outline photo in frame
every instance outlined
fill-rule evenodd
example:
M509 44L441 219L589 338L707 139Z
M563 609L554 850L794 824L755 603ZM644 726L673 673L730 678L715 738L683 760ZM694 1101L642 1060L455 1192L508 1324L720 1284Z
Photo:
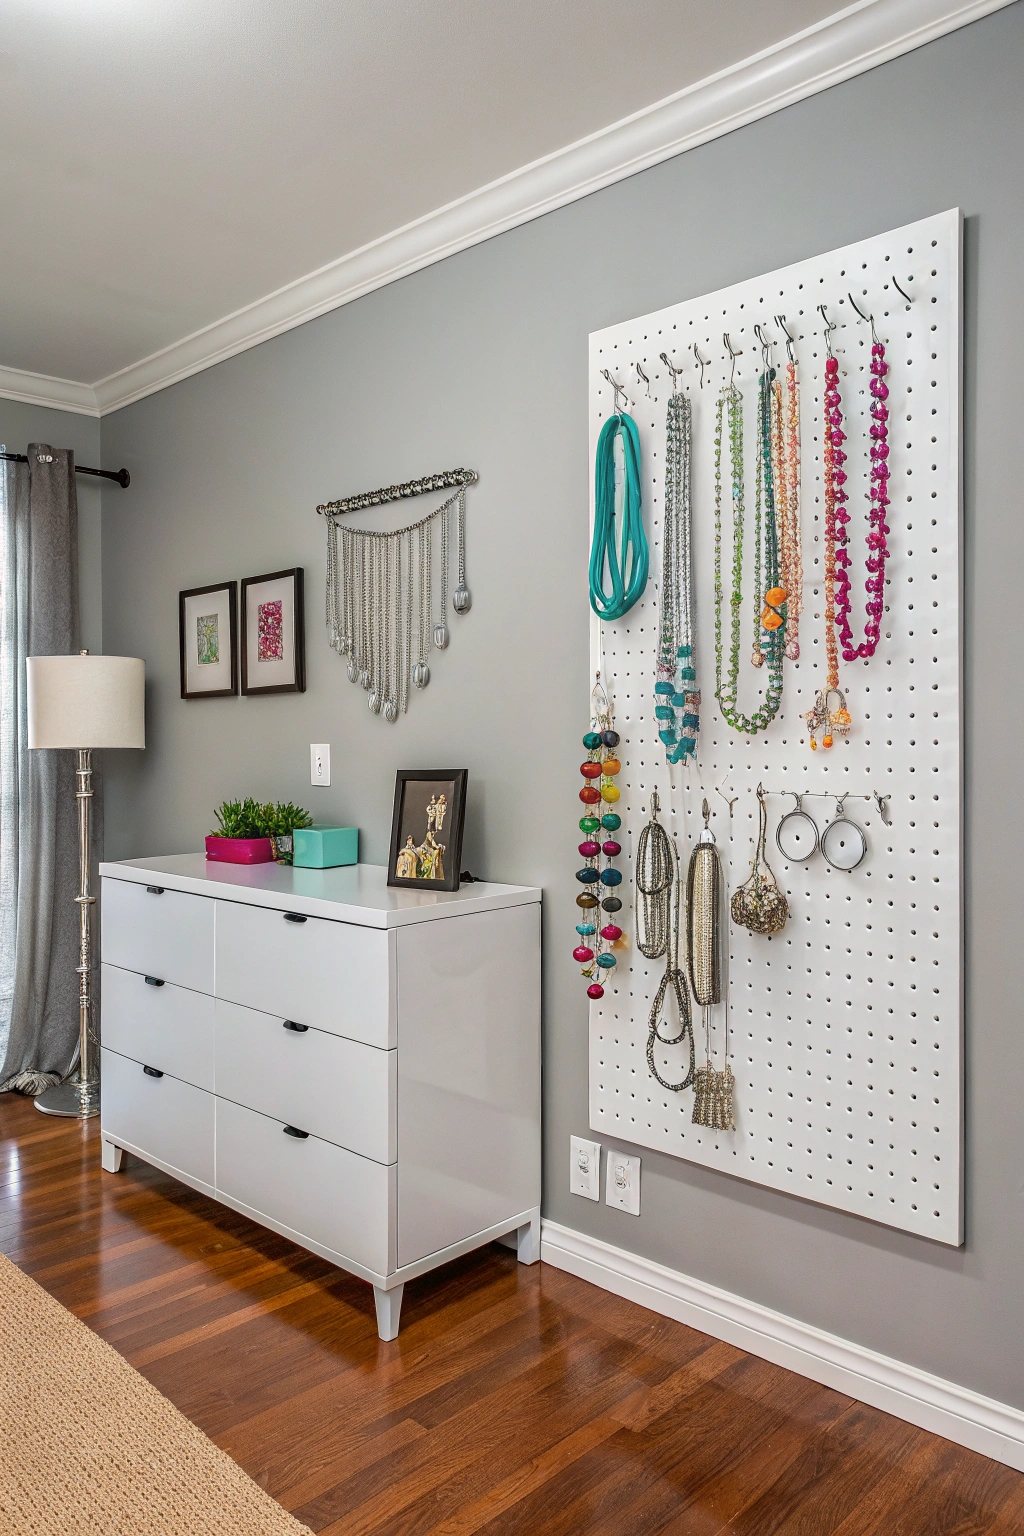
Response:
M459 889L468 769L454 770L397 770L396 777L392 832L387 881L389 886L452 891Z
M241 583L241 692L246 695L305 691L303 568L294 569L243 579Z
M179 639L181 698L186 699L234 696L238 691L238 662L236 644L237 612L237 582L231 581L179 592Z

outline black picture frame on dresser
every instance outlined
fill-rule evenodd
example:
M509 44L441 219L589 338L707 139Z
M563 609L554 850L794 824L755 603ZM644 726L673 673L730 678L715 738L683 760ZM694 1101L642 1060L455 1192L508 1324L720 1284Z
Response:
M432 890L455 891L459 889L468 769L451 770L396 770L396 777L391 841L387 872L388 886Z

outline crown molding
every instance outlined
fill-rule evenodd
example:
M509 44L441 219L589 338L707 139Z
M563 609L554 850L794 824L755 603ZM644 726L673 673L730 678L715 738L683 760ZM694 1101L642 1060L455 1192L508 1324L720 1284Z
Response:
M555 1222L542 1219L541 1260L655 1312L671 1318L1019 1470L1024 1470L1024 1411L790 1317Z
M429 265L857 75L1006 6L1014 0L859 0L822 22L591 135L534 162L360 248L94 384L95 400L86 386L22 375L38 383L32 401L102 415L123 407ZM68 390L81 392L79 404L66 404ZM60 400L41 387L46 384L59 386Z
M94 388L87 384L0 365L0 397L25 403L96 417L101 415Z

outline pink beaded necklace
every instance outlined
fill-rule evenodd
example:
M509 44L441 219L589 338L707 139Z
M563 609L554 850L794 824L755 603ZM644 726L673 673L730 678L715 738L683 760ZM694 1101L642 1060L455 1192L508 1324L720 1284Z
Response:
M851 611L849 570L850 562L846 549L848 514L836 515L836 564L839 568L835 602L835 622L845 662L874 656L880 636L880 622L884 607L885 570L888 551L886 538L890 531L885 519L890 500L888 493L889 470L888 409L886 402L889 392L885 379L888 369L884 345L876 336L872 317L864 315L849 295L854 310L871 325L872 341L870 371L871 414L870 437L870 504L866 567L868 574L865 586L868 595L864 640L855 645L849 617Z

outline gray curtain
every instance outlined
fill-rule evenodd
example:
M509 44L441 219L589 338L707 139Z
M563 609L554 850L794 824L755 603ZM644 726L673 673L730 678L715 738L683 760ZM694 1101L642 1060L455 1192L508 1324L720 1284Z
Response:
M32 443L27 450L28 466L11 466L3 504L2 575L0 624L2 708L0 751L0 902L4 914L0 928L0 982L8 1023L8 1038L0 1075L0 1091L15 1089L34 1095L63 1078L75 1064L78 1042L78 920L76 902L78 879L74 754L68 751L28 750L25 699L25 656L77 653L80 639L78 596L78 520L73 453Z

